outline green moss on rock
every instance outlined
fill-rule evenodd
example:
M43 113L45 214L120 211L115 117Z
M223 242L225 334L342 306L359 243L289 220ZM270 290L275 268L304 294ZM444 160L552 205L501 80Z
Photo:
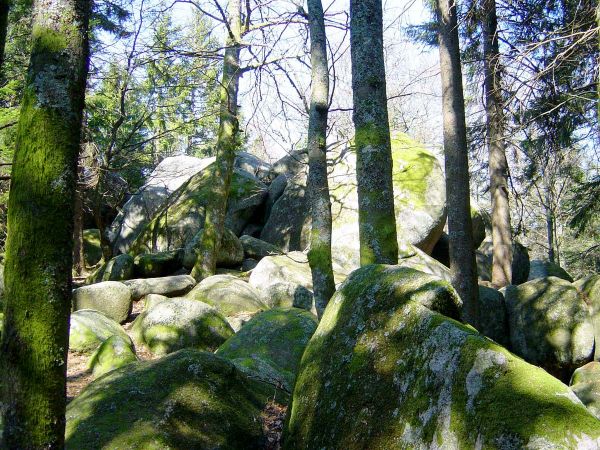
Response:
M299 363L307 343L317 327L317 323L315 317L307 311L295 308L283 309L278 308L260 313L255 316L234 336L229 339L217 350L217 354L231 360L239 366L241 370L248 371L257 377L283 387L286 391L291 392L293 387Z
M135 257L134 262L134 272L136 276L144 278L151 278L167 276L182 268L183 264L183 250L179 249L179 250L142 254Z
M114 335L118 335L126 341L131 342L129 337L118 323L97 311L88 309L76 311L71 314L70 325L69 346L70 350L85 353L91 353L96 349L107 339Z
M540 449L600 448L600 422L592 416L566 386L539 368L530 365L472 329L438 312L456 312L455 293L448 284L410 269L387 266L366 266L354 272L332 298L317 329L304 353L295 387L288 425L284 435L284 447L291 449L326 449L456 448L519 448Z
M225 229L222 236L221 243L217 256L217 261L216 263L218 267L233 267L238 266L242 263L244 256L244 250L242 244L236 235L230 229ZM183 262L183 266L188 269L192 269L197 259L197 254L204 230L202 229L186 246L184 250Z
M85 266L90 267L95 266L99 262L100 262L103 256L101 245L100 230L96 229L87 229L83 231L83 245Z
M87 365L92 372L95 379L113 370L136 361L137 359L133 346L130 340L126 340L118 335L113 335L102 343L91 357Z
M88 448L103 449L262 449L265 443L261 425L260 414L265 398L259 385L242 374L231 362L209 353L186 349L157 360L134 363L116 370L90 384L67 408L66 448L77 450Z

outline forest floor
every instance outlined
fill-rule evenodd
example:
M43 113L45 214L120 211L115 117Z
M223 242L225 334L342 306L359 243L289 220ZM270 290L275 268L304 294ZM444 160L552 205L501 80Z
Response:
M86 386L93 381L92 371L87 367L91 355L69 351L67 367L67 404L80 394ZM262 425L266 438L265 450L281 450L281 439L285 417L287 410L287 406L272 402L268 402L261 414ZM142 311L144 306L142 301L138 301L133 304L132 311L127 321L123 326L127 334L131 337L131 328L134 320ZM143 346L138 346L135 350L139 360L149 360L157 358Z

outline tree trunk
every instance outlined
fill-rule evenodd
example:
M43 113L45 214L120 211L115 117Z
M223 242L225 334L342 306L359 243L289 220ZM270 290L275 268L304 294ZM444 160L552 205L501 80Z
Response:
M508 165L505 151L503 105L501 82L501 69L497 30L497 20L495 0L482 0L483 19L482 26L484 57L484 84L486 104L487 126L487 135L489 155L490 190L492 205L492 234L493 248L492 281L496 287L504 287L512 282L512 239L510 217L508 181Z
M81 276L85 268L85 263L83 243L83 202L82 195L83 197L82 187L78 186L75 193L74 212L74 227L73 240L74 244L73 255L73 269L77 276Z
M463 320L476 327L478 326L478 291L477 276L470 209L470 195L465 115L456 10L454 0L437 0L437 7L441 78L442 82L443 124L448 215L450 262L453 284L463 301Z
M311 46L312 84L309 118L308 141L309 172L307 183L307 189L312 221L310 250L308 256L312 274L316 309L320 317L335 290L335 285L332 264L331 242L332 234L332 218L327 173L326 143L329 102L329 81L324 14L321 0L308 0L308 10Z
M4 58L6 41L8 25L8 17L10 9L10 0L0 0L0 79L3 79L2 72L3 67L4 63Z
M548 260L553 263L555 262L554 237L554 219L552 210L550 194L546 193L546 205L545 210L546 220L547 236L548 256Z
M239 130L237 102L240 72L241 30L241 0L230 0L228 5L229 35L227 41L223 64L223 72L220 96L220 120L216 150L215 170L213 180L213 195L211 201L206 207L204 230L197 254L197 260L191 274L197 281L215 274L216 268L216 260L223 233L229 193L236 151L238 147L238 134Z
M5 316L0 349L3 386L2 399L4 433L0 447L18 449L63 449L64 439L66 392L66 368L71 300L71 279L73 240L73 215L81 125L87 69L87 31L90 4L84 0L39 0L34 3L33 33L31 57L18 126L9 200L5 276Z
M398 264L398 248L395 218L390 134L388 116L383 44L382 6L381 0L350 0L350 32L352 71L352 85L354 105L353 119L355 128L355 141L357 164L357 177L359 212L360 259L362 266L373 263Z

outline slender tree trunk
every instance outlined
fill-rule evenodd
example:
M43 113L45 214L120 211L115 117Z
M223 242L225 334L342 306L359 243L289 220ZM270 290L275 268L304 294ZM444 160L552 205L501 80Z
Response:
M484 70L485 80L484 84L486 103L487 127L487 135L489 154L490 193L492 202L492 232L493 250L492 281L495 286L502 287L512 283L512 240L509 201L508 176L508 165L505 151L503 103L502 97L500 56L497 31L497 20L495 0L482 0L483 19L482 24L484 56Z
M1 76L4 64L4 58L6 41L8 25L8 17L10 9L10 0L0 0L0 78L4 78Z
M307 183L308 198L311 210L312 227L311 232L311 248L308 256L312 274L316 309L320 317L335 290L335 285L332 264L331 242L332 234L332 218L327 173L326 143L329 102L329 79L324 14L321 0L308 0L308 10L311 46L312 84L309 118L308 139L309 173Z
M392 164L390 134L388 116L383 43L382 0L350 0L350 30L352 73L352 85L354 105L353 119L355 128L355 141L357 164L357 176L359 213L360 258L362 266L373 263L398 264L398 250L392 178Z
M547 191L546 196L546 203L545 210L547 233L548 259L551 262L555 263L554 226L554 218L551 205L551 200L550 196Z
M73 241L74 245L73 254L73 271L79 276L81 276L85 268L85 263L83 243L83 198L82 200L83 193L80 186L78 186L75 193L74 212L74 226ZM79 174L80 170L78 170Z
M239 129L237 104L240 72L241 30L241 0L229 0L228 9L229 31L224 58L220 98L220 123L218 133L212 200L206 207L204 230L198 252L196 263L192 271L192 275L195 279L199 280L215 274L216 269L216 260L223 233L229 192L231 182L236 151L238 147L238 135Z
M71 279L73 240L73 209L87 68L87 31L90 4L84 0L39 0L34 3L32 51L18 126L9 200L5 276L5 316L0 349L0 377L3 381L2 404L4 420L4 434L0 448L23 449L61 449L64 444L66 389L66 368L71 300Z
M477 276L470 209L470 194L465 116L456 9L455 0L437 0L437 7L441 78L442 82L443 124L448 215L450 262L453 284L463 301L463 320L477 327L479 314Z

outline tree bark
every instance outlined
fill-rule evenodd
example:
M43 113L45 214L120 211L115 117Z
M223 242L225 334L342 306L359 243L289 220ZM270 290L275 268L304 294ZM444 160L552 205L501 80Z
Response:
M450 262L453 284L463 301L463 320L477 327L479 314L477 276L470 209L470 195L465 115L456 9L455 0L437 0L438 31L442 88L444 148L445 152L446 186L448 215Z
M492 234L493 248L492 281L495 286L502 287L512 283L512 260L513 256L509 201L508 176L508 165L505 152L503 103L502 96L500 55L498 42L496 5L494 0L482 0L483 19L482 24L484 59L484 86L486 103L487 127L487 136L489 155L490 192L492 203Z
M327 172L326 144L329 103L329 78L324 14L321 0L307 0L311 45L312 84L309 116L308 141L309 173L307 183L307 190L312 222L311 228L310 249L308 256L312 274L316 309L319 317L321 316L335 290L332 262L331 242L332 236L332 217Z
M34 2L32 48L29 68L19 120L9 199L5 276L5 317L0 347L4 432L0 448L39 449L58 449L64 446L66 390L66 368L71 300L71 279L73 240L73 209L87 68L88 47L87 33L90 4L85 0L40 0Z
M4 64L4 58L6 41L8 25L8 17L10 9L10 0L0 0L0 79L3 79L2 72Z
M197 260L191 274L197 281L215 274L217 255L223 234L229 191L231 182L236 151L238 147L238 139L239 127L237 106L240 71L241 32L241 0L230 0L228 6L229 35L227 41L223 64L223 71L220 96L220 121L216 149L215 170L213 180L213 195L211 201L206 208L204 230L197 254Z
M354 105L353 119L355 128L355 141L357 164L357 177L359 214L360 260L362 266L373 263L398 264L398 248L395 218L390 134L388 116L383 43L382 0L350 0L350 32L352 71L352 85Z
M82 187L76 185L74 208L74 222L73 243L74 247L73 252L73 269L77 276L81 276L85 268L85 262L83 240L83 197ZM80 168L78 168L78 175L80 171Z

